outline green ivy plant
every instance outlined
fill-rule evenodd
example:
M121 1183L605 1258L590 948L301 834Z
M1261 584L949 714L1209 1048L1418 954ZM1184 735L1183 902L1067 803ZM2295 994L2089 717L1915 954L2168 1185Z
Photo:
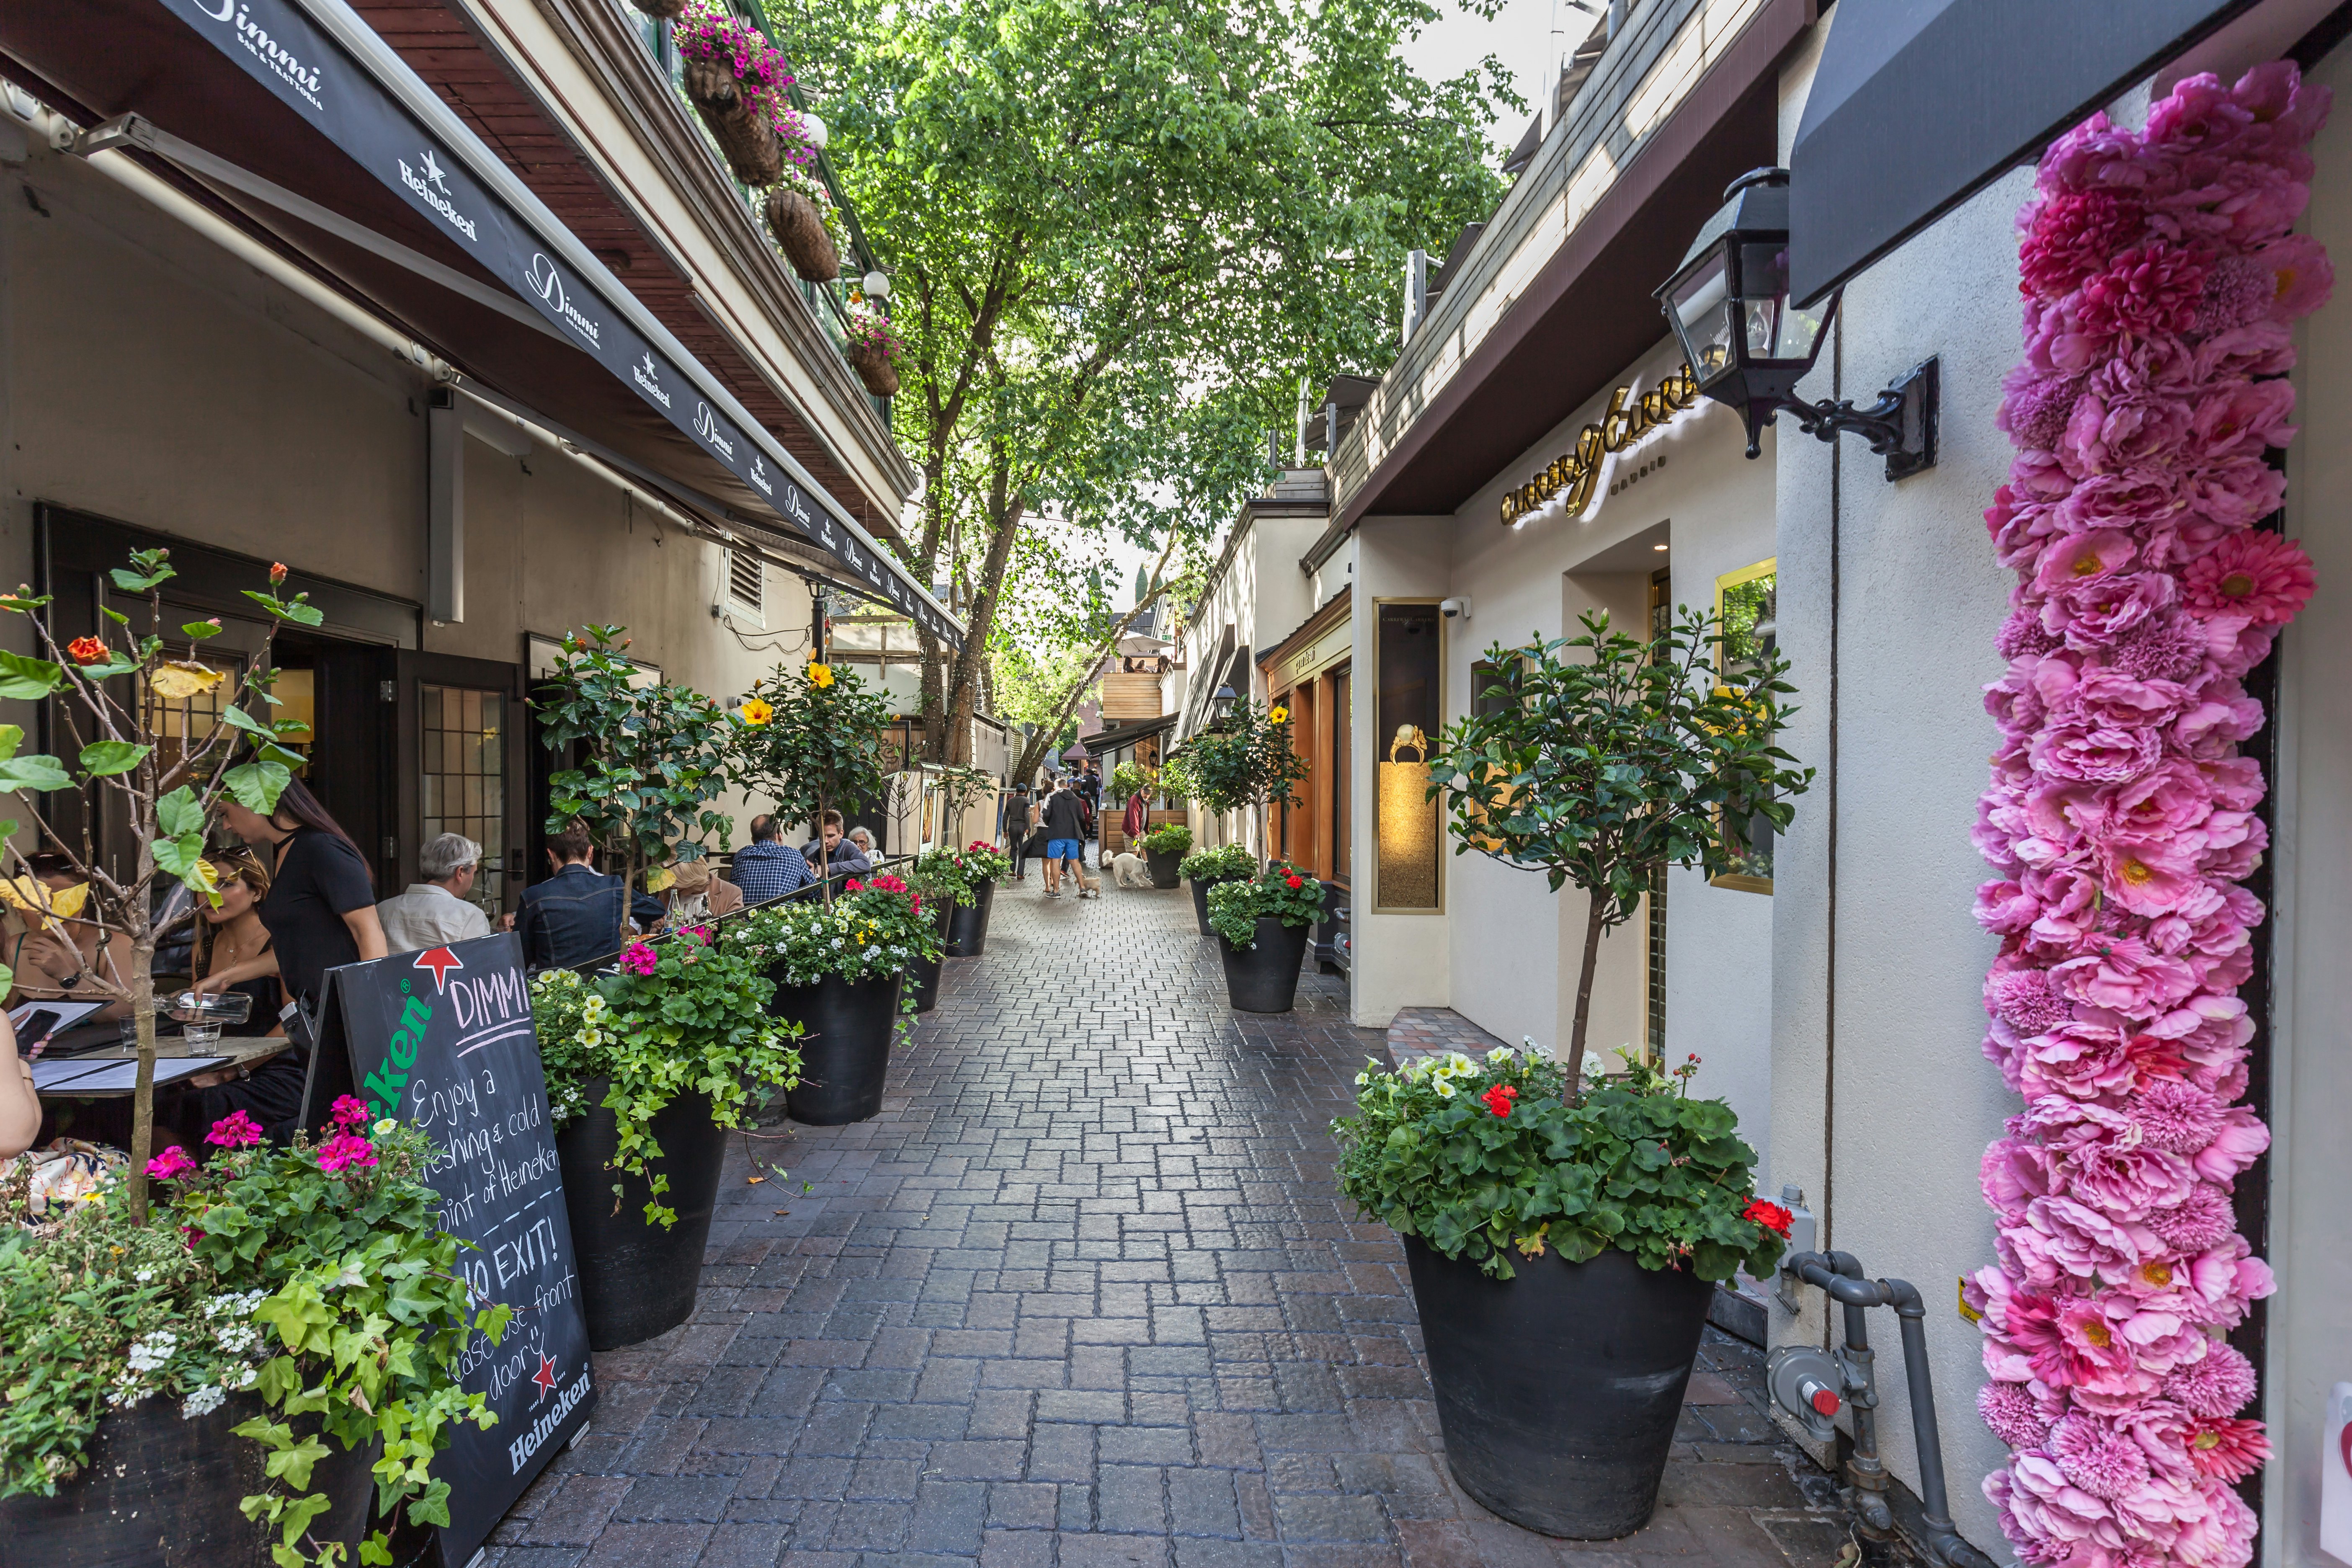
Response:
M225 797L267 816L303 757L280 742L305 728L299 721L270 718L276 677L268 639L254 656L205 660L200 646L224 629L218 617L185 623L167 636L161 586L177 575L165 549L135 552L109 575L114 592L146 599L148 630L133 637L129 616L100 601L104 620L93 632L57 643L46 595L0 595L0 609L23 616L44 658L0 651L0 699L38 703L52 700L74 758L18 754L25 734L18 726L0 724L0 794L15 795L31 816L31 832L18 842L18 821L0 819L0 859L33 888L25 854L42 848L65 855L89 892L80 918L98 927L100 952L116 934L128 936L132 957L127 980L95 971L85 958L77 983L84 995L130 1002L138 1040L127 1201L132 1220L144 1221L148 1201L147 1163L152 1152L154 1059L152 958L161 933L152 920L158 878L178 881L208 903L218 900L205 850L209 816ZM323 617L302 593L282 596L287 568L271 565L264 587L244 591L269 620L315 627ZM86 826L94 816L129 826L122 854L100 854ZM60 833L58 816L40 797L62 790L72 795L81 825ZM164 734L194 739L158 750ZM0 989L11 979L0 964Z
M1794 709L1782 707L1789 663L1777 656L1743 660L1718 675L1712 652L1723 640L1714 617L1685 607L1680 621L1649 642L1611 631L1606 613L1586 614L1583 636L1487 650L1486 661L1510 673L1479 697L1496 699L1449 726L1429 759L1430 794L1445 801L1457 855L1475 850L1517 868L1542 872L1554 893L1571 882L1589 895L1589 913L1567 1065L1566 1083L1580 1082L1601 936L1637 915L1661 866L1699 867L1711 876L1740 868L1740 823L1760 814L1780 830L1791 820L1790 798L1805 791L1813 776L1776 743Z
M1204 730L1187 742L1182 755L1192 797L1211 812L1247 811L1263 844L1266 814L1271 806L1299 805L1295 786L1310 772L1307 759L1294 751L1291 717L1286 708L1249 702L1235 706L1221 730Z
M727 776L743 794L772 802L778 818L787 822L816 822L825 810L884 798L891 772L883 736L892 719L887 703L846 668L813 661L797 669L782 664L758 682L730 720L727 739ZM824 899L832 901L836 878L824 879Z
M47 1236L13 1234L0 1243L0 1339L10 1380L0 1413L0 1495L50 1494L86 1462L88 1442L103 1413L156 1396L179 1400L184 1419L216 1410L231 1394L251 1391L266 1409L231 1430L268 1449L268 1490L241 1500L246 1516L272 1528L277 1564L343 1563L343 1547L309 1533L332 1500L310 1489L314 1468L334 1444L348 1452L382 1445L373 1469L378 1515L390 1519L403 1505L413 1524L447 1524L448 1483L428 1474L453 1421L495 1422L482 1397L459 1388L459 1356L478 1332L496 1343L511 1316L503 1304L475 1313L457 1266L459 1242L439 1230L440 1199L423 1180L442 1152L424 1132L390 1118L368 1126L363 1107L339 1100L337 1134L321 1145L267 1146L241 1112L215 1125L218 1152L201 1168L176 1147L156 1157L154 1174L169 1184L168 1226L135 1226L116 1190L78 1205ZM394 1561L381 1531L361 1544L360 1562L385 1565ZM14 1221L25 1207L19 1192L7 1204Z
M634 886L639 867L702 857L710 834L724 850L732 822L709 805L727 786L723 751L729 721L711 700L680 684L643 682L644 671L624 655L631 641L619 626L592 626L565 637L552 675L532 700L543 742L552 752L578 743L578 765L552 773L547 830L553 833L576 821L584 826L605 858L605 867Z
M1181 875L1187 879L1197 882L1217 882L1253 876L1258 870L1255 858L1244 845L1233 843L1212 847L1185 856L1180 865Z
M1360 1210L1452 1259L1468 1259L1495 1279L1514 1278L1514 1262L1554 1251L1570 1262L1586 1261L1612 1247L1631 1253L1645 1269L1686 1268L1706 1280L1727 1280L1743 1267L1754 1278L1771 1279L1784 1249L1788 1215L1753 1195L1753 1151L1738 1137L1736 1114L1723 1102L1687 1096L1696 1057L1668 1076L1629 1054L1624 1077L1601 1080L1575 1103L1563 1102L1562 1068L1530 1046L1524 1053L1497 1046L1482 1062L1461 1053L1418 1058L1399 1073L1370 1065L1359 1078L1357 1114L1331 1124L1342 1151L1339 1172L1342 1194Z
M1246 866L1241 877L1213 885L1207 893L1208 924L1234 949L1255 948L1258 919L1270 916L1291 927L1308 926L1322 918L1326 891L1312 873L1276 859L1254 875Z
M709 1099L715 1124L731 1130L748 1125L753 1092L771 1088L791 1089L799 1081L801 1026L772 1017L765 1011L775 989L764 965L738 944L716 941L712 928L697 926L626 947L615 972L586 979L569 970L542 971L532 982L532 1010L549 1089L551 1117L559 1127L589 1110L588 1086L593 1079L610 1080L599 1104L616 1119L616 1151L610 1168L646 1179L646 1222L669 1229L677 1212L659 1199L669 1189L667 1174L650 1169L665 1153L649 1123L682 1094L699 1093Z
M1137 841L1147 853L1182 856L1190 852L1193 842L1193 836L1188 826L1177 823L1164 823L1152 827Z

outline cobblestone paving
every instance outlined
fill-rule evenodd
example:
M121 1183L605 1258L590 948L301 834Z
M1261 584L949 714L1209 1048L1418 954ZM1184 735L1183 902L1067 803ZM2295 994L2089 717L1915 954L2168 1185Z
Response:
M1401 1251L1386 1228L1353 1223L1333 1187L1328 1126L1381 1036L1348 1026L1339 981L1308 975L1294 1015L1260 1018L1228 1010L1212 940L1196 936L1187 892L1108 892L1099 901L1043 900L1034 880L1001 888L986 956L950 962L942 1000L899 1058L883 1115L853 1128L765 1128L758 1151L793 1176L753 1184L743 1144L730 1156L695 1320L658 1340L596 1359L600 1399L590 1435L543 1476L500 1529L489 1558L501 1568L777 1564L801 1568L1502 1568L1830 1564L1848 1537L1829 1482L1763 1415L1759 1352L1710 1331L1655 1520L1617 1542L1558 1542L1496 1521L1458 1491L1444 1463Z

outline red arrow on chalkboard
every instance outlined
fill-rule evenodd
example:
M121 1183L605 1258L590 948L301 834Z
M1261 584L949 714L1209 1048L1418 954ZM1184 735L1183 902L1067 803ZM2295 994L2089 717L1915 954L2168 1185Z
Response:
M446 989L446 974L449 969L462 969L466 965L446 946L421 952L414 962L414 968L427 970L433 973L436 980L436 995Z

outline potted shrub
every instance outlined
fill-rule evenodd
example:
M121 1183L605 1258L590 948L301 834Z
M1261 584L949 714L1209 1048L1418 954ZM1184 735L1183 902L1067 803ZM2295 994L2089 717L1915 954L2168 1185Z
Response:
M672 37L681 60L683 89L719 148L734 177L748 187L765 187L780 178L782 159L775 126L775 104L793 79L782 56L751 22L732 14L718 0L685 0L672 26Z
M915 999L903 984L910 963L941 957L943 947L938 921L902 880L884 872L865 882L851 878L830 902L793 902L771 907L725 927L720 947L765 968L777 985L769 1010L803 1026L801 1076L786 1101L792 1119L810 1125L839 1125L867 1119L880 1110L894 1034L914 1017Z
M890 798L892 773L882 739L893 718L888 705L853 672L814 660L796 669L781 664L761 679L730 718L725 748L727 776L745 795L770 800L780 822L819 823L827 809L860 801L882 801ZM837 879L825 878L823 897L832 899Z
M640 1342L684 1321L692 1313L729 1130L745 1127L758 1110L753 1092L797 1081L797 1026L771 1016L773 987L763 963L732 944L713 945L710 927L694 927L625 948L614 972L588 978L568 970L545 970L532 981L532 1000L591 1344L600 1352Z
M1153 887L1160 889L1171 889L1179 885L1182 858L1191 851L1193 837L1189 827L1181 824L1167 823L1151 828L1139 841L1147 860Z
M1203 731L1188 742L1182 754L1184 777L1190 796L1213 814L1244 811L1249 831L1262 847L1270 844L1266 816L1271 805L1300 804L1294 786L1309 773L1308 761L1293 749L1291 716L1284 706L1265 707L1253 702L1236 705L1219 728Z
M1699 867L1711 876L1743 868L1743 825L1763 816L1777 832L1792 818L1787 799L1807 789L1814 771L1796 769L1776 742L1791 710L1780 706L1789 664L1776 655L1738 658L1718 672L1713 652L1725 642L1716 617L1684 608L1681 621L1650 641L1611 632L1606 612L1583 616L1584 635L1513 648L1489 647L1486 661L1513 673L1482 696L1503 699L1450 726L1429 758L1431 793L1447 801L1456 856L1475 849L1508 867L1545 875L1553 892L1572 882L1588 897L1587 926L1567 1065L1569 1081L1580 1079L1600 942L1604 931L1633 919L1664 866Z
M917 872L938 878L951 907L946 913L946 956L974 957L983 953L995 885L1010 869L1010 858L983 840L974 840L961 850L941 849L927 853L918 860Z
M225 798L265 815L272 811L301 756L278 742L302 724L270 717L276 675L267 637L241 676L239 655L218 666L202 658L202 644L223 631L219 618L184 624L177 637L166 637L161 586L177 575L164 549L132 552L110 575L115 590L147 596L147 635L132 637L128 617L110 608L100 632L58 645L46 613L49 597L0 594L0 609L24 616L43 658L0 652L0 697L29 703L58 700L68 734L81 742L73 759L17 753L25 733L14 724L0 724L0 794L14 794L32 822L20 845L16 820L0 821L0 859L29 897L47 898L25 859L26 847L61 853L87 890L79 916L98 928L98 951L126 935L132 957L127 980L84 964L74 983L87 997L128 1001L137 1037L130 1163L123 1199L133 1224L145 1221L153 1129L155 908L159 885L177 880L197 898L217 903L213 868L205 858L207 823ZM287 568L272 565L264 588L245 590L273 627L281 621L315 627L323 618L303 594L281 597ZM220 718L197 742L159 750L162 731L184 736L196 732L190 708L198 700L219 707ZM100 817L129 828L121 853L100 854L89 826ZM60 819L40 795L73 791L80 824ZM0 989L11 979L0 963Z
M778 181L763 201L765 217L780 248L798 277L813 282L830 283L840 278L843 236L838 232L839 217L829 190L814 170L787 159L782 164Z
M1752 1196L1752 1155L1727 1105L1686 1094L1696 1057L1668 1077L1633 1058L1626 1073L1564 1100L1569 1075L1531 1046L1524 1053L1499 1047L1481 1062L1458 1053L1359 1075L1357 1115L1336 1122L1341 1190L1361 1213L1398 1230L1408 1255L1447 1463L1465 1491L1488 1510L1533 1531L1578 1539L1616 1539L1650 1518L1714 1289L1739 1268L1769 1279L1782 1256L1789 1212Z
M1212 888L1220 883L1253 876L1258 869L1255 858L1244 845L1235 843L1213 847L1184 856L1179 864L1181 876L1191 884L1199 931L1203 937L1212 934L1208 913L1208 896Z
M203 1167L176 1145L153 1158L146 1173L160 1184L157 1224L134 1220L124 1187L104 1186L65 1214L34 1222L21 1185L0 1200L0 1354L13 1389L0 1407L0 1534L44 1563L152 1563L164 1541L180 1562L238 1564L392 1560L370 1517L446 1525L449 1484L427 1475L454 1420L490 1421L481 1396L459 1389L459 1358L478 1331L496 1342L509 1319L505 1306L470 1313L456 1240L438 1230L441 1199L422 1179L440 1152L422 1131L390 1119L370 1125L363 1106L339 1100L332 1137L273 1148L242 1110L215 1124Z
M1292 1008L1310 927L1323 915L1324 888L1309 874L1277 859L1255 874L1219 883L1205 895L1209 923L1218 937L1231 1006L1243 1012L1280 1013Z
M887 316L870 305L859 300L852 305L845 355L869 393L885 397L896 395L900 384L897 367L905 358L905 346Z

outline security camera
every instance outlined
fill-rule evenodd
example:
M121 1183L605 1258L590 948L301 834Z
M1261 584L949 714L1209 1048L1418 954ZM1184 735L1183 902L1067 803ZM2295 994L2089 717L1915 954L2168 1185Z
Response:
M1472 601L1466 597L1444 599L1438 606L1442 616L1448 619L1459 617L1466 619L1472 617Z

